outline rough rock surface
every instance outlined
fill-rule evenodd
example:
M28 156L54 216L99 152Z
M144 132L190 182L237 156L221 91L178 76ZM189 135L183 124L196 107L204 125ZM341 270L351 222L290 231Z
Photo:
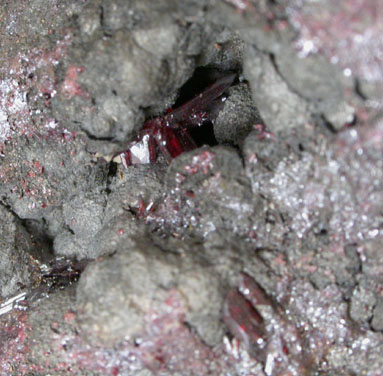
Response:
M32 255L36 253L35 245L32 240L26 229L18 219L8 210L4 207L0 205L0 227L1 231L0 248L0 297L3 298L16 293L24 286L32 285L38 277L38 267Z
M25 0L0 3L0 375L69 375L184 376L380 375L383 368L383 210L382 23L382 6L378 0L314 1L192 0L100 0L90 1ZM209 84L223 77L234 77L220 95L210 95ZM146 163L127 166L120 164L133 148ZM175 158L168 157L179 147L183 152ZM190 136L199 147L190 150ZM166 128L165 144L158 141Z

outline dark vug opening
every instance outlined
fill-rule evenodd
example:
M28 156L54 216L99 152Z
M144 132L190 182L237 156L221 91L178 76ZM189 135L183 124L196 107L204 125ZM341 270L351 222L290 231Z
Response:
M199 67L194 72L193 76L181 87L178 98L173 107L173 108L177 108L192 99L197 95L204 91L207 87L214 83L218 79L228 74L227 73L213 68ZM199 127L188 128L189 133L198 147L205 145L214 146L218 144L214 134L213 125L211 121L206 121Z
M191 128L189 133L198 147L205 145L213 146L218 145L218 143L215 137L212 122L208 121L206 121L199 127L197 127L192 129Z

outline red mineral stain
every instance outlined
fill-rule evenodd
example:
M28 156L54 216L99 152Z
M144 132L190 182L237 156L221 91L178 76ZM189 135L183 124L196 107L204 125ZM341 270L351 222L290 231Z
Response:
M81 96L87 96L86 90L85 92L77 81L80 74L84 71L83 67L73 65L67 68L65 79L61 85L60 90L64 97L70 99L76 95Z

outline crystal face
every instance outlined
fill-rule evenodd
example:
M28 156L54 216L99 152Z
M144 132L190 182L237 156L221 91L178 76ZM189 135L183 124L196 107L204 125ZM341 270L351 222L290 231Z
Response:
M131 160L131 164L139 164L150 163L149 140L150 135L146 134L147 135L143 136L141 142L138 142L133 145L130 149Z

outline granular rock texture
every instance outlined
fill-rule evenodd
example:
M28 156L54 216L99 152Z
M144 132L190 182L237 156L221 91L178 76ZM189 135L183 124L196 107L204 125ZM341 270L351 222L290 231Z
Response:
M221 376L382 375L383 364L383 154L381 5L378 0L317 1L189 0L104 0L86 1L26 0L0 3L0 376L32 375Z
M0 263L1 267L0 282L0 296L8 296L18 291L19 287L23 285L32 285L38 277L38 268L33 258L33 252L36 252L33 242L29 235L18 219L8 210L4 207L0 206L1 219L0 226L1 230L0 249Z

